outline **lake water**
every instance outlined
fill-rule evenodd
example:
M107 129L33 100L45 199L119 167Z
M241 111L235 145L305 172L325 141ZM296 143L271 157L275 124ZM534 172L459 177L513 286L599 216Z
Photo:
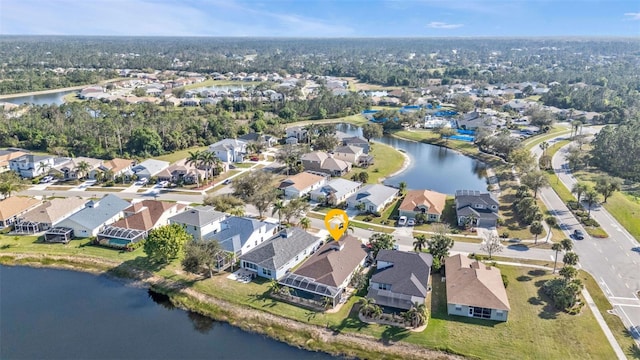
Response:
M402 181L406 182L409 189L428 189L447 194L455 194L456 190L464 189L486 191L487 187L486 176L486 165L482 162L452 150L434 145L405 140L386 135L376 141L389 145L406 153L412 159L409 167L398 175L389 178L384 181L385 184L396 186ZM339 124L337 129L348 134L362 136L361 128L350 124Z
M0 102L7 102L12 103L17 105L21 105L25 103L29 103L37 105L51 105L53 104L60 105L64 103L63 99L67 94L76 92L76 90L69 91L64 91L46 94L41 94L37 95L14 97L10 98L0 99Z
M295 348L260 335L249 333L224 323L217 322L197 314L174 308L164 296L144 289L127 286L116 279L71 271L0 266L0 359L283 359L334 359L327 354L310 352Z

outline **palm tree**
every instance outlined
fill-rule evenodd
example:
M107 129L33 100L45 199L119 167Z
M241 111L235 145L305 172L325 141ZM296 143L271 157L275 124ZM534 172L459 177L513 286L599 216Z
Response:
M272 279L269 285L269 288L270 292L276 294L280 292L281 287L277 280L273 279Z
M51 169L51 165L49 163L42 161L38 164L37 170L43 174L47 172L47 171Z
M561 240L560 243L564 251L571 251L573 246L571 239L567 238Z
M558 243L554 243L551 248L551 249L555 251L555 259L553 273L555 273L557 268L558 253L563 249L563 248L562 244Z
M421 304L416 301L408 311L404 313L405 320L409 322L412 327L418 327L424 325L427 319L427 309L425 304Z
M271 215L275 215L276 211L278 214L278 222L280 228L282 225L282 210L285 209L286 206L282 200L278 200L275 204L274 202L273 209Z
M579 258L577 254L573 252L568 252L564 255L563 260L564 264L566 265L570 265L575 266L577 263Z
M535 240L534 244L537 244L537 240L539 235L544 231L544 228L541 222L539 221L534 221L530 226L530 232L535 236Z
M5 182L0 184L0 192L3 196L3 198L7 198L11 196L13 193L18 192L23 190L27 187L25 184L18 182Z
M79 179L81 179L85 178L88 174L89 168L90 170L90 165L85 161L80 161L76 167L76 170L79 175L78 176Z
M539 147L542 149L543 153L542 151L543 156L545 154L547 149L549 148L549 143L547 141L543 141L543 142L539 144Z
M185 162L186 165L192 165L196 168L200 166L201 155L201 151L198 150L193 152L189 151L188 154L187 158ZM199 186L199 175L196 179L197 185L198 188Z
M403 181L399 183L399 190L401 195L404 195L406 191L407 187L407 183Z
M105 181L110 181L114 179L114 174L113 170L109 169L108 169L103 173L103 177Z
M360 299L359 303L360 307L360 311L364 316L369 317L370 317L373 312L376 305L375 299L373 298L365 297Z
M424 234L420 234L414 237L415 241L413 243L414 251L417 252L422 252L423 249L426 248L428 241L425 235Z
M579 204L581 200L581 195L588 191L588 185L582 182L576 182L573 186L571 190L572 193L576 194L576 197Z
M311 224L311 222L309 218L307 217L303 217L299 222L299 226L306 231L307 230L310 228Z
M568 265L560 269L559 273L567 282L572 279L577 275L577 271L575 267Z
M199 164L204 168L205 174L205 183L206 183L209 177L209 172L213 173L212 170L213 165L214 167L215 159L214 161L215 156L214 154L208 151L204 151L200 153L199 158Z
M590 217L590 213L593 205L597 203L598 201L599 196L598 192L593 189L589 189L585 194L585 201L587 202L588 206L588 217Z

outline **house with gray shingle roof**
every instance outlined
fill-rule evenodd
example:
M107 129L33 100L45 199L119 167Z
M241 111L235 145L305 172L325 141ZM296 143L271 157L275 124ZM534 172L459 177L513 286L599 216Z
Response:
M383 185L377 184L370 184L363 187L346 200L349 208L357 208L360 203L365 204L364 212L378 213L383 211L385 207L391 203L395 199L398 194L398 189Z
M88 201L86 207L56 224L56 227L72 228L74 237L86 238L87 237L96 236L103 227L112 223L123 217L123 211L130 206L130 203L112 194L108 194L98 201Z
M21 177L28 178L33 178L44 174L56 165L55 157L50 155L42 155L26 154L19 157L9 160L9 169L17 172Z
M136 165L131 170L137 175L139 179L148 179L156 175L168 167L169 167L170 163L165 161L158 160L152 159L148 159Z
M367 297L375 299L377 305L409 310L414 303L424 304L427 295L429 276L433 258L431 254L424 253L406 252L394 250L380 250L376 258L376 271L370 281Z
M455 201L457 221L459 226L463 226L470 218L475 219L472 226L476 225L480 227L495 227L497 224L499 205L498 200L490 193L483 193L473 190L457 190L455 196Z
M341 178L335 178L322 187L311 192L310 195L311 199L315 201L319 201L323 199L330 205L336 205L346 201L347 198L355 193L362 186L362 182L356 182Z
M213 153L222 161L228 163L239 163L244 161L244 157L247 153L247 148L248 142L243 140L235 139L223 139L213 144L209 145L208 151Z
M244 217L231 216L220 221L220 230L203 236L203 240L217 240L220 244L223 250L234 254L238 256L247 252L269 239L275 232L277 228L277 224L270 223Z
M201 239L209 234L221 231L221 223L227 216L226 214L215 210L213 206L199 206L173 216L169 220L169 224L179 224L185 227L186 231L194 237L194 239Z
M314 236L301 229L296 227L283 230L240 257L241 267L254 272L259 276L272 279L279 279L285 275L289 270L304 260L308 256L316 251L322 245L322 239Z

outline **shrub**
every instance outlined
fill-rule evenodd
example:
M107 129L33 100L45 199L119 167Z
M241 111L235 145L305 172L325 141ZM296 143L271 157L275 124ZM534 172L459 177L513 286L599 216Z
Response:
M363 221L368 222L369 222L373 219L372 218L371 216L365 216L363 219Z
M502 233L501 236L503 238L508 238L509 236L509 232L506 232L506 231Z
M509 281L506 275L505 274L501 274L503 284L506 289L508 287Z
M549 217L545 218L545 222L550 226L553 227L557 226L557 218L553 216L547 216Z
M106 187L113 187L115 184L113 180L111 180L107 181L104 185Z

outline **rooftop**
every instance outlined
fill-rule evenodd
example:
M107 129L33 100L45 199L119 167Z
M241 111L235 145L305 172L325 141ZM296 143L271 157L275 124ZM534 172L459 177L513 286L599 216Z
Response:
M201 227L215 222L223 220L226 216L226 214L215 210L213 206L199 206L189 210L181 213L174 216L170 218L171 221L177 223Z
M300 228L294 227L278 233L255 248L247 253L241 256L241 259L254 263L264 268L276 270L280 268L296 256L319 240L319 239Z
M505 287L502 281L500 270L496 268L477 261L473 261L466 257L458 254L445 259L447 303L487 308L501 310L510 310L510 307Z
M446 194L444 194L429 190L408 190L399 208L400 210L413 211L418 211L420 206L424 206L428 208L427 214L437 214L441 215L445 207L446 199Z
M315 174L308 172L302 172L288 178L281 182L279 188L284 189L284 188L293 187L297 190L301 191L325 179L326 177Z

